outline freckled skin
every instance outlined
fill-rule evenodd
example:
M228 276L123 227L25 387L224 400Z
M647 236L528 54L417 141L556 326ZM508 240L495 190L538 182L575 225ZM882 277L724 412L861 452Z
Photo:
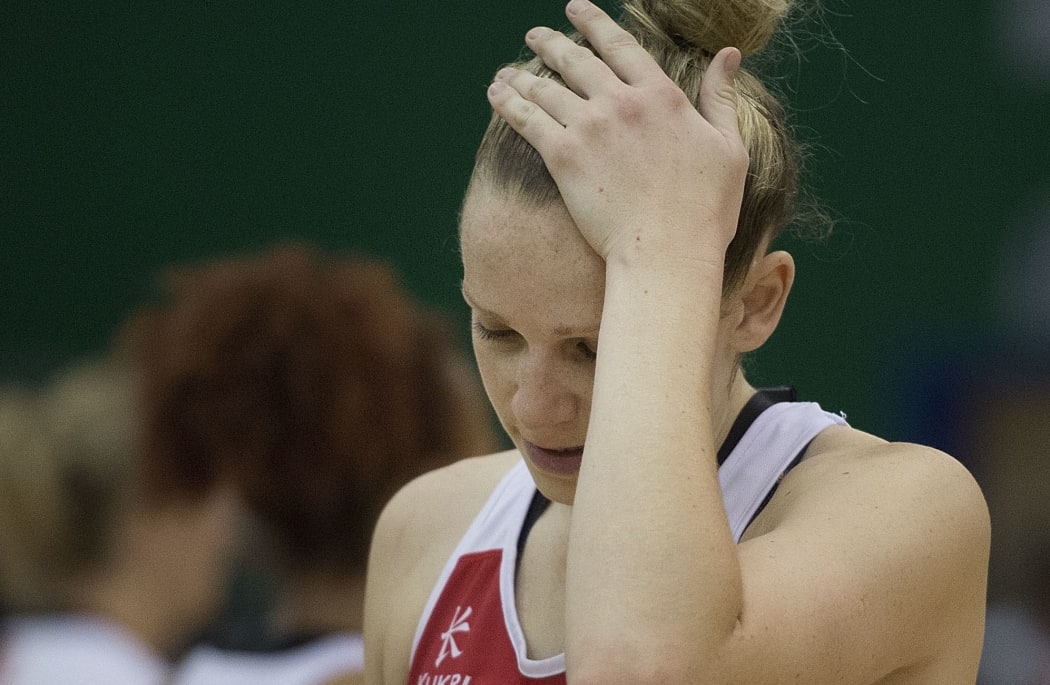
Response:
M514 332L513 340L487 341L474 336L474 348L483 383L504 429L519 449L525 439L546 447L571 447L585 444L594 368L593 359L581 353L580 343L596 347L604 294L604 264L579 235L563 207L555 205L540 213L524 211L519 205L485 189L473 191L464 206L461 227L461 248L464 266L463 292L475 300L475 322ZM577 476L558 476L537 471L529 466L541 490L558 501L571 502ZM581 335L563 335L559 329L568 329Z

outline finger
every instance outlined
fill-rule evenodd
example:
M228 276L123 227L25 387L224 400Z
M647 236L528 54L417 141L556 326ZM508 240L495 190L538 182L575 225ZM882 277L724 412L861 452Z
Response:
M544 27L537 27L526 33L526 44L552 70L558 73L572 91L583 97L591 97L604 89L617 86L622 86L623 82L604 62L589 49L576 43L560 32Z
M639 45L635 38L606 13L588 0L571 0L566 7L566 15L572 23L591 44L601 58L622 81L632 85L637 85L650 78L664 77L663 72L646 50Z
M537 105L557 122L564 126L568 125L584 101L578 95L551 78L540 77L520 69L506 68L497 73L496 80L508 83L523 98Z
M735 48L729 47L721 49L712 60L704 75L701 86L699 111L703 117L727 139L739 139L739 125L737 115L737 96L735 77L740 65L741 53Z
M538 105L522 97L511 84L503 80L494 80L487 90L487 96L494 111L542 155L554 145L554 140L557 134L564 131L564 127L554 119Z

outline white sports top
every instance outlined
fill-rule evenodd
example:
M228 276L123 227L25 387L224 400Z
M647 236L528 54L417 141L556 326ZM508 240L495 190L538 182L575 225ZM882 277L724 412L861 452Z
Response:
M519 461L504 476L468 529L450 558L437 581L418 624L413 643L413 672L423 682L444 682L435 668L455 663L465 665L470 659L442 659L440 648L450 641L451 626L456 627L456 609L470 605L472 613L470 623L489 621L509 638L507 658L516 661L516 669L509 664L504 665L522 678L515 682L563 682L564 654L537 661L528 658L523 630L518 619L514 595L518 539L537 488L523 461ZM816 435L832 425L847 425L844 417L822 410L818 404L805 402L777 402L763 409L747 428L719 468L719 478L729 522L734 539L738 541L779 481ZM489 592L499 595L488 598L477 596L478 572L475 567L479 554L497 553L492 571L498 574ZM488 617L481 609L482 604L502 608L502 617ZM467 633L458 634L457 651L464 651ZM460 685L467 682L468 672L460 668ZM474 671L470 678L480 683L483 679L480 673ZM493 639L489 639L487 649L492 649Z
M100 617L73 615L56 615L11 618L5 621L0 650L0 684L5 685L91 685L108 684L133 685L163 685L169 675L169 664L134 636L119 626Z
M258 652L222 650L214 647L199 647L192 650L179 668L173 683L179 685L319 685L336 677L364 671L364 649L361 635L348 633L325 636L302 645L270 652Z

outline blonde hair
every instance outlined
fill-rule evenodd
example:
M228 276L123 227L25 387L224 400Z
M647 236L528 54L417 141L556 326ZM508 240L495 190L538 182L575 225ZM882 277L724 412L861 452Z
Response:
M63 609L70 598L67 594L69 582L79 573L103 564L111 550L116 524L133 487L136 458L136 437L132 383L125 369L106 363L93 362L67 370L40 391L12 388L0 391L0 595L7 610L26 611Z
M621 24L632 34L698 109L702 77L713 55L724 46L735 46L746 56L761 52L791 8L787 0L624 0ZM726 291L742 283L753 255L766 240L772 241L795 217L801 152L790 133L784 108L755 74L743 67L737 75L739 126L750 157L750 162L736 237L727 252L724 279ZM538 153L499 116L493 115L477 153L471 184L484 183L541 207L561 199L558 190ZM537 58L514 65L543 77L561 79ZM575 31L568 36L584 46L586 41Z

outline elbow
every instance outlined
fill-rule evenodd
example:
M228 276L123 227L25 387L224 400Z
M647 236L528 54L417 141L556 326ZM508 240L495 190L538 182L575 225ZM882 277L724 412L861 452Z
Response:
M678 649L672 649L673 645L663 645L660 649L646 653L636 647L621 649L598 650L578 658L567 660L567 685L637 685L641 683L658 683L662 685L683 685L704 682L699 677L694 653L680 645Z
M659 683L663 685L681 685L698 682L689 678L688 673L663 665L654 668L644 664L622 664L597 663L569 670L567 674L567 685L636 685L640 683Z
M637 685L641 683L667 685L697 685L703 683L736 682L730 675L729 649L735 635L726 636L720 641L711 637L707 640L694 636L673 635L666 632L659 636L646 638L643 631L635 631L628 634L604 635L604 640L579 641L566 651L566 672L568 685Z

